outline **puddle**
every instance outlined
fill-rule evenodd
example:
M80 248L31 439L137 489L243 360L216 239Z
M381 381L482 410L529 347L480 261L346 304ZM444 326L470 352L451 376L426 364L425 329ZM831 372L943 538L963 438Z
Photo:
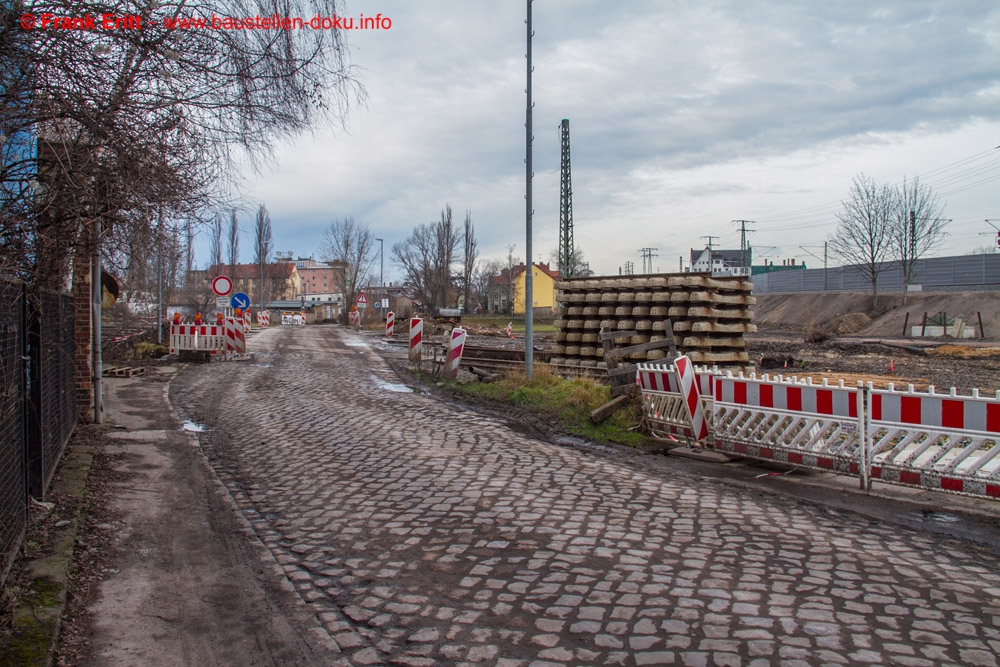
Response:
M366 341L360 340L344 340L343 342L345 346L350 347L369 347L369 345Z
M190 420L187 420L182 424L181 429L182 431L191 432L205 432L205 427Z
M375 384L378 388L387 391L399 393L413 393L413 389L403 384L394 383L390 383L375 376L372 376Z

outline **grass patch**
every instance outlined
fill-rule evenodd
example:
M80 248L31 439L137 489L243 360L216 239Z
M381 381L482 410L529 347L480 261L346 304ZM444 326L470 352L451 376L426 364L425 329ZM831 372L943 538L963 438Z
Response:
M148 342L141 342L136 345L133 357L138 360L153 358L159 358L169 353L169 347L160 344Z
M519 409L534 413L550 421L555 420L566 432L590 439L635 446L646 439L638 427L641 423L641 409L636 401L613 414L600 424L592 424L589 419L590 412L611 400L610 388L587 378L566 379L554 375L547 367L538 366L529 382L522 372L512 372L491 383L474 383L463 385L456 383L445 383L453 393L489 402L509 404Z

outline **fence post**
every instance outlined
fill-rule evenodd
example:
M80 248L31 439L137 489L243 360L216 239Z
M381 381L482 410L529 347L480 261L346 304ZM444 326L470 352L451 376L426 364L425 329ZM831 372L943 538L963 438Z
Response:
M33 497L44 501L44 453L42 429L42 365L41 316L37 299L33 298L26 292L23 301L23 314L25 324L24 351L25 400L24 407L25 441L25 457L28 493Z
M859 380L858 385L860 390L858 394L858 410L860 425L861 446L860 451L861 456L860 477L861 490L869 494L871 490L870 467L870 434L869 429L872 410L872 396L871 391L873 384L869 381L865 387Z

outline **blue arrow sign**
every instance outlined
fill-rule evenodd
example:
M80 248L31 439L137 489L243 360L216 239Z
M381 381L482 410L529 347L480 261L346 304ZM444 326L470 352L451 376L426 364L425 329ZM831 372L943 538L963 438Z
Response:
M233 295L230 300L230 304L232 308L236 309L238 308L245 311L250 305L250 297L246 294L241 292Z

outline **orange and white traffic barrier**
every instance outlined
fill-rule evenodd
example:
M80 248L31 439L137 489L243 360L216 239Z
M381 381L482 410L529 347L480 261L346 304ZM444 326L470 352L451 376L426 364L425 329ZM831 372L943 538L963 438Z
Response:
M466 330L457 327L452 330L445 362L442 372L443 376L449 379L456 379L463 352L467 334Z
M393 334L394 330L394 314L392 311L388 311L386 317L386 337L391 338Z
M410 318L410 324L409 347L409 358L410 362L420 362L422 358L422 338L423 322L421 318Z

